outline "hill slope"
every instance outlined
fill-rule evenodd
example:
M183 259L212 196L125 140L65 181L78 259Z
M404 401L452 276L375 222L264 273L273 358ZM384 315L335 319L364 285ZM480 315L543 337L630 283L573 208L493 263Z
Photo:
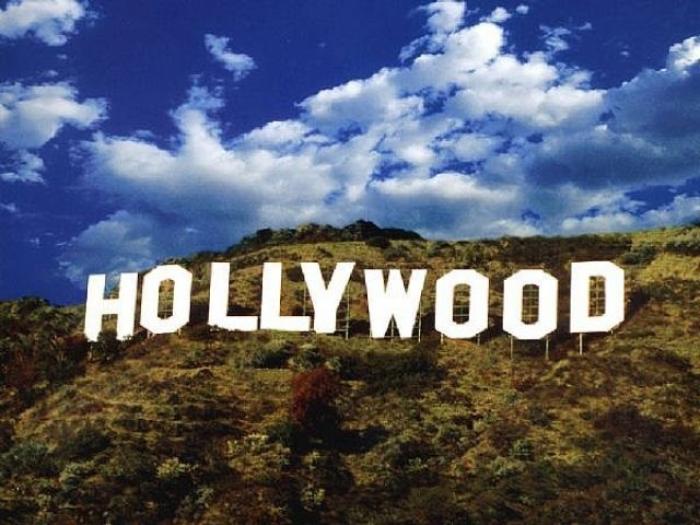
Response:
M364 523L368 524L503 523L692 523L699 514L700 362L700 227L570 238L537 238L448 243L423 240L407 231L382 231L362 222L342 230L313 226L279 232L264 231L222 254L207 253L175 261L188 267L195 277L193 323L180 333L117 343L106 339L88 349L76 336L81 314L30 301L2 304L2 424L0 464L0 521L14 523ZM367 337L366 308L360 276L354 277L349 290L349 337L306 334L212 332L203 322L208 294L207 263L215 259L232 261L234 312L257 311L261 263L272 259L285 262L283 313L309 312L296 262L313 259L329 270L339 260L355 260L360 268L430 268L423 306L422 340L372 340ZM614 260L628 271L628 320L614 333L584 340L584 354L578 355L578 340L560 329L551 341L549 360L545 358L543 342L512 344L499 328L500 282L518 268L543 267L561 280L561 323L566 323L568 264L573 260ZM477 268L492 280L492 328L478 341L441 341L430 327L432 284L442 269Z

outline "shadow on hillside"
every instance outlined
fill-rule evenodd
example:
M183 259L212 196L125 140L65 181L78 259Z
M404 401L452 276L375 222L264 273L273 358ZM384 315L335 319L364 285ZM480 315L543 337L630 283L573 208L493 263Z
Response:
M333 448L341 453L348 454L362 454L367 452L388 438L390 434L384 427L377 425L373 425L364 429L356 430L341 430L333 444Z

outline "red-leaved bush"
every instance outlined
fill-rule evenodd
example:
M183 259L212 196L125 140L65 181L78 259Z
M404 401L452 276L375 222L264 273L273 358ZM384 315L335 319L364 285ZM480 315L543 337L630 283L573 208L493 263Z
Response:
M335 403L337 397L340 391L340 382L336 373L324 367L319 367L308 371L300 373L293 378L292 387L292 399L291 414L292 420L306 430L310 435L320 437L327 437L331 435L338 429L339 421L339 415Z

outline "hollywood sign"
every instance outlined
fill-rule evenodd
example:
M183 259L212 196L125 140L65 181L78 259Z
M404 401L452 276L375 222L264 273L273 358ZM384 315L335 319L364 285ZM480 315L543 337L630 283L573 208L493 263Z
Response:
M263 263L260 315L229 315L230 263L212 262L211 270L208 324L225 330L249 332L260 329L300 332L335 333L337 312L355 266L355 262L341 262L336 265L329 281L325 282L318 262L302 262L301 268L313 309L313 316L281 316L282 264L277 262ZM570 333L608 332L624 320L624 271L613 263L605 261L571 263L570 310ZM544 338L557 328L558 304L558 280L541 269L519 270L503 282L503 330L518 339L531 340ZM434 311L436 330L448 338L467 339L474 337L488 328L489 304L489 278L472 269L453 269L436 280ZM427 273L426 269L411 269L407 287L399 269L389 269L387 280L383 269L364 269L364 278L371 338L384 338L393 319L400 338L412 337ZM179 265L161 265L144 274L141 290L140 325L153 334L173 333L186 325L190 318L192 274ZM90 275L88 279L85 319L85 334L88 340L96 341L101 331L104 315L117 315L117 337L121 340L131 337L134 331L138 291L138 273L121 273L118 298L105 298L106 274ZM534 322L523 321L523 292L526 286L537 287L537 316ZM468 319L462 323L455 320L455 291L458 286L467 286L469 290ZM604 313L590 314L591 284L593 277L604 281ZM159 314L161 284L172 281L172 313L164 317Z

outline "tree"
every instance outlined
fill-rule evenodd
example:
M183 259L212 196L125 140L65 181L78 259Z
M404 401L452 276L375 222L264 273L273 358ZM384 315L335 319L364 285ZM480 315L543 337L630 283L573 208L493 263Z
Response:
M123 347L122 343L118 340L114 331L107 330L101 332L98 338L98 340L90 345L90 359L104 363L110 362L116 359L121 352Z
M304 429L312 436L322 438L332 436L337 430L340 422L340 418L336 405L336 399L340 392L340 382L336 373L324 367L320 367L298 374L294 377L292 387L292 399L291 414L292 420Z

